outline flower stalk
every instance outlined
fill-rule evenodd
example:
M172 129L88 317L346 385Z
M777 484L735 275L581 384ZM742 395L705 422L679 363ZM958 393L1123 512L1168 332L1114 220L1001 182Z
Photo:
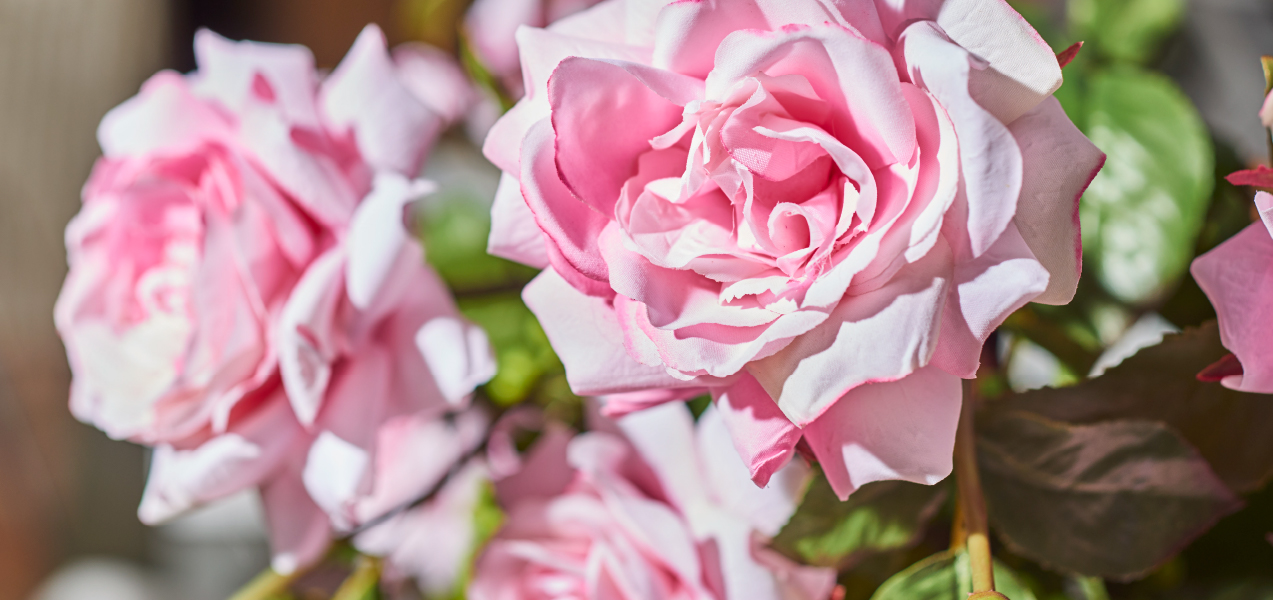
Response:
M974 598L986 598L1003 597L995 592L993 561L989 543L987 514L976 459L974 421L976 401L975 384L965 381L964 400L957 431L954 455L954 466L959 494L957 514L962 515L964 543L969 555Z

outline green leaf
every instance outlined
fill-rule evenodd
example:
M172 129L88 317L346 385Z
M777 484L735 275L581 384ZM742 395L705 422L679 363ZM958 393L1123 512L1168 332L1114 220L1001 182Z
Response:
M1217 383L1197 381L1196 374L1228 353L1221 344L1216 324L1211 322L1177 335L1169 335L1160 344L1146 348L1099 377L1069 388L1036 390L1020 394L999 406L1033 412L1055 420L1078 424L1090 424L1116 419L1154 420L1169 425L1197 449L1226 484L1238 492L1254 491L1273 478L1273 395L1243 393L1226 388Z
M972 591L968 554L964 550L941 552L924 559L890 578L872 595L872 600L965 600ZM994 566L995 590L1012 600L1035 600L1035 594L1020 581L1013 571L996 560Z
M1179 26L1184 13L1184 0L1069 0L1068 9L1071 27L1079 38L1093 42L1094 50L1111 59L1139 63L1145 63L1156 55L1161 42Z
M1242 504L1218 478L1198 452L1170 428L1152 421L1118 421L1072 426L1023 411L992 410L980 414L977 425L978 451L984 491L992 524L1013 551L1055 569L1075 574L1123 580L1137 579L1164 562L1223 517Z
M1103 286L1117 299L1138 305L1160 299L1187 270L1205 215L1213 181L1214 152L1204 124L1192 104L1168 77L1129 67L1095 73L1089 80L1083 106L1085 134L1108 155L1106 164L1085 193L1080 208L1084 254L1088 268L1092 267Z
M497 373L485 387L486 394L499 405L507 406L525 400L547 376L562 373L564 369L535 317L525 305L518 294L512 292L459 299L459 306L462 314L486 331L497 359Z
M461 195L441 193L433 201L422 224L421 238L425 247L427 260L449 286L458 294L470 294L509 288L519 289L536 274L536 270L487 254L486 250L490 226L489 208Z
M798 509L772 542L774 548L791 558L807 564L843 569L865 555L912 547L920 540L925 526L944 500L946 490L941 484L929 486L899 481L884 481L867 484L850 496L849 501L840 501L825 478L820 473L810 484Z

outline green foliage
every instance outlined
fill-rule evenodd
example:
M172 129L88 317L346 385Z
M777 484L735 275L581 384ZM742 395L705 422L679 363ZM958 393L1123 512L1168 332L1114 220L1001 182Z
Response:
M1194 375L1227 354L1221 343L1217 326L1212 322L1177 335L1168 336L1161 344L1144 349L1099 377L1070 388L1036 390L1018 395L1001 406L1030 411L1048 418L1075 424L1093 424L1119 419L1151 420L1168 425L1197 449L1223 481L1234 490L1244 492L1256 490L1273 477L1273 436L1268 429L1273 422L1273 396L1238 392L1215 383L1198 381Z
M972 591L968 553L962 550L951 550L933 555L896 574L882 585L873 596L871 600L965 600ZM998 561L994 562L994 576L996 590L1011 600L1035 600L1035 593L1021 582L1013 571Z
M430 209L422 227L421 238L425 247L427 260L454 292L461 295L472 294L501 289L518 289L537 272L533 269L487 254L486 250L490 227L489 209L482 204L463 197L441 197Z
M497 404L503 406L512 405L525 399L533 392L545 376L563 373L563 368L537 320L515 292L468 298L460 298L459 303L461 312L469 319L483 328L487 333L497 360L497 374L485 385L486 394Z
M1122 67L1094 73L1088 80L1082 102L1080 128L1109 156L1106 163L1083 197L1080 210L1085 261L1105 288L1118 300L1136 305L1159 300L1187 270L1206 212L1212 187L1214 152L1200 115L1178 87L1163 75L1129 67Z
M993 409L978 416L978 451L983 485L992 525L1013 550L1055 570L1121 580L1137 579L1164 562L1225 515L1237 509L1241 502L1226 488L1199 453L1170 428L1153 421L1104 421L1088 425L1068 425L1025 411Z
M865 555L907 548L918 542L926 525L941 505L947 493L943 485L928 486L899 481L872 482L853 493L845 503L840 501L820 472L811 482L797 511L772 542L773 547L789 557L807 564L843 568Z
M1157 52L1161 41L1174 31L1183 17L1185 6L1184 0L1070 0L1068 4L1069 19L1072 32L1079 38L1091 42L1095 50L1112 59L1136 63L1147 63Z

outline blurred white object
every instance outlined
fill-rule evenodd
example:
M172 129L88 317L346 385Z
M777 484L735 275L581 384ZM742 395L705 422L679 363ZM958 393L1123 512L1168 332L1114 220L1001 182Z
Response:
M1132 356L1142 349L1160 343L1166 333L1176 333L1180 331L1177 327L1156 313L1146 313L1124 332L1122 336L1102 353L1092 367L1089 377L1096 377Z
M169 597L155 576L126 561L106 558L87 558L70 563L54 572L32 595L32 600L165 600Z
M270 556L263 510L257 493L253 490L247 490L179 517L157 528L155 561L172 589L181 591L178 596L170 596L176 600L224 600L268 565Z
M1006 332L1000 332L1000 355L1007 358L1007 378L1010 388L1017 393L1039 388L1056 385L1061 382L1064 372L1061 363L1055 356L1040 346L1023 338L1018 338Z

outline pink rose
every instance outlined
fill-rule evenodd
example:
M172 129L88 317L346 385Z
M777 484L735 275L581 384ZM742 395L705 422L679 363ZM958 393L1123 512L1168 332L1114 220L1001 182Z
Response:
M361 552L386 558L385 578L394 583L410 577L427 597L451 597L457 590L463 575L467 572L479 541L475 511L489 480L486 467L480 461L470 461L461 468L430 501L400 513L356 536L353 544Z
M497 77L514 97L520 97L524 91L516 35L521 26L542 27L596 4L600 0L476 0L465 15L464 28L471 48L484 67Z
M446 425L439 417L464 408L471 390L494 372L484 333L461 319L444 285L423 262L422 250L403 223L410 201L430 192L433 184L412 180L444 121L411 91L376 27L368 27L335 72L320 81L308 50L298 47L232 42L203 31L195 39L199 70L186 76L164 71L147 82L140 95L107 114L98 133L105 153L84 191L84 208L67 228L71 270L55 311L74 373L72 411L116 437L159 446L139 515L151 523L247 487L260 486L270 521L276 566L284 571L319 557L333 529L345 529L428 489L465 448L456 441L444 453L408 440L437 437L439 427L465 439L480 438L484 425L479 414ZM431 461L403 480L402 472L420 464L420 452Z
M468 595L475 600L534 600L565 597L584 599L613 598L795 600L822 600L829 596L835 583L834 570L796 565L764 547L767 540L779 530L793 512L809 471L796 462L777 472L769 489L757 489L749 480L747 469L730 447L729 436L718 412L709 408L696 425L684 405L670 404L599 424L599 430L573 437L559 429L549 429L537 442L521 471L496 483L500 501L510 510L505 525L479 556Z
M1267 317L1273 304L1273 194L1261 191L1256 194L1255 203L1261 218L1215 248L1195 259L1190 272L1216 308L1222 344L1237 357L1240 367L1236 373L1225 373L1220 383L1229 388L1253 393L1273 393L1273 326ZM1266 184L1270 181L1267 170L1261 169L1256 175L1263 175ZM1231 182L1236 176L1254 172L1241 172L1230 177Z
M685 1L662 5L612 0L543 29L522 28L518 35L528 95L493 127L483 151L504 173L493 211L490 252L546 269L523 293L563 360L576 394L616 395L627 409L711 390L756 483L763 485L804 437L841 497L869 481L895 478L932 484L947 475L961 399L959 378L975 376L982 342L1007 315L1029 301L1064 304L1073 296L1080 271L1078 199L1104 159L1049 95L1062 83L1053 52L1003 0Z

